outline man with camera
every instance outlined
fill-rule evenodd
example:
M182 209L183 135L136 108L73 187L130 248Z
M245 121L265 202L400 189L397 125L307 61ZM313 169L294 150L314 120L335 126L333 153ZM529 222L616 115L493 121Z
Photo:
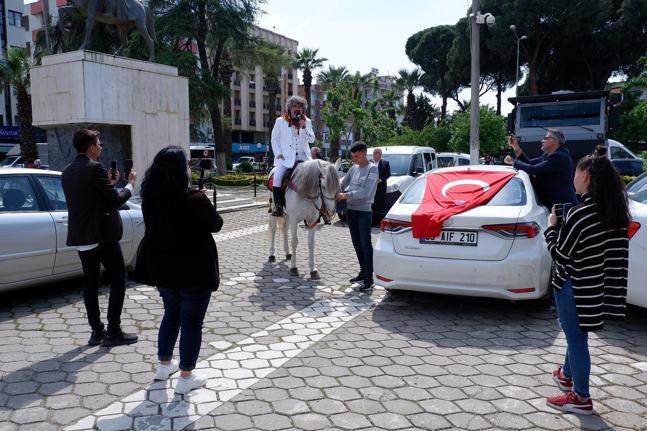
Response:
M541 149L544 154L537 158L529 159L523 152L516 136L512 134L509 138L509 145L515 153L515 159L508 155L503 162L513 165L516 169L524 171L530 175L540 202L550 210L556 204L570 203L574 204L578 203L573 184L574 166L569 152L565 147L565 138L561 130L549 128L541 142Z
M67 246L77 246L84 274L83 292L88 321L92 331L88 344L93 345L113 346L136 343L138 339L137 335L122 332L120 317L125 296L126 272L123 255L119 242L123 233L122 221L118 210L132 195L137 174L132 169L128 176L128 183L119 193L113 185L118 182L120 176L114 165L108 172L99 161L103 145L99 138L99 132L94 130L80 129L74 134L73 145L79 155L62 171L62 186L67 201L69 222L67 240ZM108 308L108 326L106 330L101 319L98 297L101 263L106 268L111 284Z
M303 97L297 96L290 96L287 101L285 113L276 120L271 136L271 143L274 156L274 172L272 181L274 205L272 216L281 217L283 213L282 205L283 199L281 188L281 183L287 170L294 167L297 161L311 160L311 151L309 145L315 141L315 134L313 130L311 120L304 115L307 103Z

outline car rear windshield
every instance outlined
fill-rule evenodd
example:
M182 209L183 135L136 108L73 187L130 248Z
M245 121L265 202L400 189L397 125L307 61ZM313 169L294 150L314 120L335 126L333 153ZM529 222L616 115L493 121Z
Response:
M412 157L410 154L383 154L382 158L388 161L390 166L391 176L409 175L409 168Z
M497 195L488 202L487 206L518 206L525 205L527 201L527 195L525 187L521 179L516 177L511 180L501 189ZM427 182L425 177L421 177L416 180L406 191L401 201L402 203L411 204L421 204L423 199Z

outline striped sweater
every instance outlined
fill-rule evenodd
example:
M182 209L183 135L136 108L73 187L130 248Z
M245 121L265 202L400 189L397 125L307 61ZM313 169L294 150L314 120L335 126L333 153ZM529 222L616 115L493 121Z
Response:
M629 242L627 229L606 230L600 222L595 201L588 195L584 195L582 203L574 207L567 213L564 223L561 227L549 227L545 233L548 249L556 265L556 271L552 283L555 288L561 289L567 276L571 278L580 327L584 331L594 331L603 329L605 318L619 320L625 318L628 265L628 256Z

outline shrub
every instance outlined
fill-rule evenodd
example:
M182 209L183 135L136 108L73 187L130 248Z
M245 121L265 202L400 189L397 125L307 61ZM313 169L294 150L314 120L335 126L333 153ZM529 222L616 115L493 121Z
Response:
M249 186L253 185L254 179L254 175L240 175L229 174L210 178L210 183L219 186ZM267 175L256 175L256 181L257 185L261 185L267 181Z
M635 176L631 176L623 175L622 178L626 186L628 184L636 178Z
M240 172L247 173L251 173L254 171L254 167L252 163L248 161L243 161L238 165L238 169Z

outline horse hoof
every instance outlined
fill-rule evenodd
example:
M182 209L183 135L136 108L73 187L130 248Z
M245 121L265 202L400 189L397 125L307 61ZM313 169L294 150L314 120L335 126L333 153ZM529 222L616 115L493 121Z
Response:
M268 262L273 263L276 261L276 257L273 255L271 256L269 256Z
M291 260L292 256L292 254L286 254L286 260Z
M290 268L289 274L291 275L289 276L299 276L299 273L297 268Z
M319 280L320 278L319 274L317 270L310 272L310 278L313 280Z

